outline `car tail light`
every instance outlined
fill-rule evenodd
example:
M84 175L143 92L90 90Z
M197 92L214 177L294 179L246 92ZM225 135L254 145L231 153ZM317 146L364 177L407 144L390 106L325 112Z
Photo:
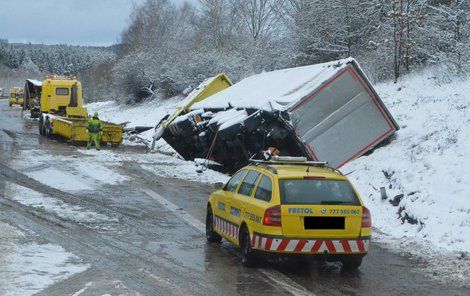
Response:
M370 227L372 226L370 210L365 207L362 207L362 223L361 227Z
M269 226L281 226L281 207L279 206L273 206L275 207L268 208L265 212L263 220L263 224Z

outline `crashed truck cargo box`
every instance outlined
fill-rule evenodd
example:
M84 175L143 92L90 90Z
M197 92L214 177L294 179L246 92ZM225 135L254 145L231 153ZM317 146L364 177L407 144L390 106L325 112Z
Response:
M283 155L304 156L312 160L326 161L332 166L337 168L370 150L393 134L399 127L390 114L355 60L350 58L317 65L268 72L252 76L197 103L190 107L193 111L179 119L179 125L185 127L178 133L165 132L164 138L179 153L187 159L202 158L209 156L213 160L224 165L228 171L232 171L246 164L250 157L271 146L278 147Z

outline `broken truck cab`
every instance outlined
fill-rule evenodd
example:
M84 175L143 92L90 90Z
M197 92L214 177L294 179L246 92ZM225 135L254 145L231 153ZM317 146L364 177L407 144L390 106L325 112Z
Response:
M245 165L249 159L269 147L277 147L282 155L304 156L311 160L327 161L331 166L337 168L369 151L392 135L399 127L373 88L358 64L353 58L321 64L263 73L249 77L191 106L192 111L173 120L163 134L163 138L180 154L186 159L207 158L223 165L225 171L234 171Z

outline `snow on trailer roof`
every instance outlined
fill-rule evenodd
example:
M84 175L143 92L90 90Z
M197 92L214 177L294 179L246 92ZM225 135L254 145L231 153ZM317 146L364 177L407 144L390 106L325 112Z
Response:
M42 81L39 81L34 79L28 79L26 80L36 86L42 86L43 82L42 84Z
M193 105L190 109L211 108L220 109L229 107L252 108L268 110L287 110L342 70L352 63L358 63L352 58L347 58L326 63L294 68L285 69L262 73L244 79L232 86L215 94L208 98L200 102Z

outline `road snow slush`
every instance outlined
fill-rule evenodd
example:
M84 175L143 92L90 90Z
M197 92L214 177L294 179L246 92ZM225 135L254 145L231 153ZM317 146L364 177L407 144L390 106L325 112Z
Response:
M116 263L126 258L132 262L133 268L136 263L140 263L128 280L122 280L126 286L149 295L158 291L163 294L170 291L178 295L206 295L210 294L217 295L218 293L208 288L209 285L202 280L194 281L195 274L186 270L180 271L168 261L164 262L172 268L161 269L144 257L137 256L134 254L145 253L142 249L112 240L104 234L110 229L100 230L96 234L83 230L73 222L56 215L52 215L39 209L28 207L18 202L2 198L0 203L7 210L0 214L2 221L7 217L20 225L27 222L28 228L42 235L49 240L64 243L73 250L78 250L77 252L88 261L101 264L119 274L120 266ZM113 217L121 224L133 226L141 234L148 236L154 235L154 233L144 233L149 229L149 225L137 222L133 219L128 217L127 213L123 213L84 198L52 188L37 181L0 163L1 174L9 181L28 188L45 195L51 196L66 203L96 210L109 217ZM269 280L268 284L281 286L284 293L295 295L313 295L312 293L277 271L259 269L260 273ZM195 229L200 232L204 231L204 226L194 218L178 210L179 208L148 188L142 191L159 202L172 212L182 216L185 221ZM144 278L148 278L151 283L136 285L132 280L145 283ZM113 223L112 232L123 232L117 229L118 223ZM186 290L187 283L193 283L196 287ZM173 283L178 277L181 282ZM128 262L123 263L127 266L132 264ZM193 289L201 291L196 293ZM70 230L65 233L64 229ZM188 279L181 279L188 276Z

